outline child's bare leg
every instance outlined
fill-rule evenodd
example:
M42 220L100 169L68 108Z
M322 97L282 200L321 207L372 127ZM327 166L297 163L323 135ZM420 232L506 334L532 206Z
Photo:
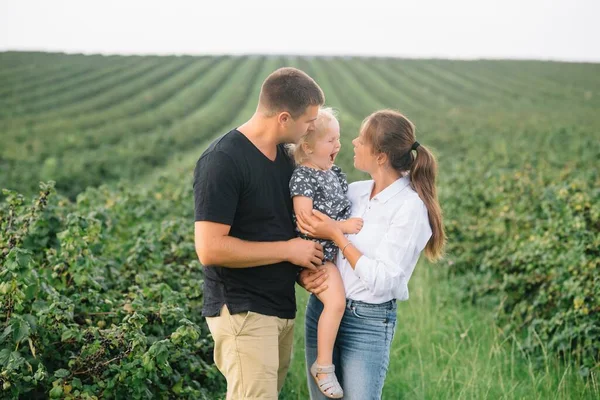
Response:
M333 349L336 337L345 308L345 292L340 273L336 266L332 262L327 262L320 268L326 268L328 276L327 281L328 288L317 296L324 306L318 322L317 335L317 364L325 366L332 364ZM323 377L322 374L318 374L318 378Z

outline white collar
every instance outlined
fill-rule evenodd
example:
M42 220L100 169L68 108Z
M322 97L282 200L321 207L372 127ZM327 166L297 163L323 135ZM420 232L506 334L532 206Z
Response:
M397 194L406 188L410 183L410 178L408 174L398 179L397 180L373 197L371 200L376 200L385 203ZM370 185L366 185L365 189L368 189L359 196L362 197L369 196L373 189L374 181Z

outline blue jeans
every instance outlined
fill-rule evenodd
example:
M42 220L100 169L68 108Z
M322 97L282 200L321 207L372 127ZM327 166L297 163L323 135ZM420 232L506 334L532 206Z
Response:
M380 304L371 304L347 299L345 312L338 332L334 348L333 359L336 369L336 375L344 391L344 400L358 400L381 399L383 387L389 363L390 348L396 325L396 315L397 305L395 300ZM308 385L311 400L324 400L328 399L319 390L309 371L310 367L316 359L317 351L317 327L319 317L323 309L323 304L312 294L307 304L305 326L305 349Z

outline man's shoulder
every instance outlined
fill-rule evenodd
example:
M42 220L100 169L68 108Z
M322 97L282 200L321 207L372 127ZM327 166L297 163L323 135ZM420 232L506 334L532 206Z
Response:
M238 159L238 152L236 152L236 147L239 148L239 144L231 143L237 141L235 130L233 130L216 138L211 143L204 151L197 160L195 170L195 177L214 175L213 178L216 178L216 175L229 174L239 174Z
M243 137L238 131L234 129L220 136L213 140L200 156L197 162L198 165L204 165L216 163L219 164L227 163L236 164L243 155L245 150Z
M220 136L213 140L203 153L202 156L215 152L221 152L227 154L233 154L239 147L241 141L239 132L234 129Z

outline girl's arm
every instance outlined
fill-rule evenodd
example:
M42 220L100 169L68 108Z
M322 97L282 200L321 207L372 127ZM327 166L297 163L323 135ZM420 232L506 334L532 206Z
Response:
M293 196L293 205L296 216L302 215L304 213L312 213L313 207L313 202L312 198L299 195ZM305 233L305 232L300 229L301 233Z
M334 222L343 234L354 234L359 232L363 224L363 220L360 218L351 218L344 221L334 221ZM313 207L313 201L311 198L297 195L293 197L293 203L294 211L297 216L303 213L312 213ZM299 228L300 232L305 234L306 233Z

